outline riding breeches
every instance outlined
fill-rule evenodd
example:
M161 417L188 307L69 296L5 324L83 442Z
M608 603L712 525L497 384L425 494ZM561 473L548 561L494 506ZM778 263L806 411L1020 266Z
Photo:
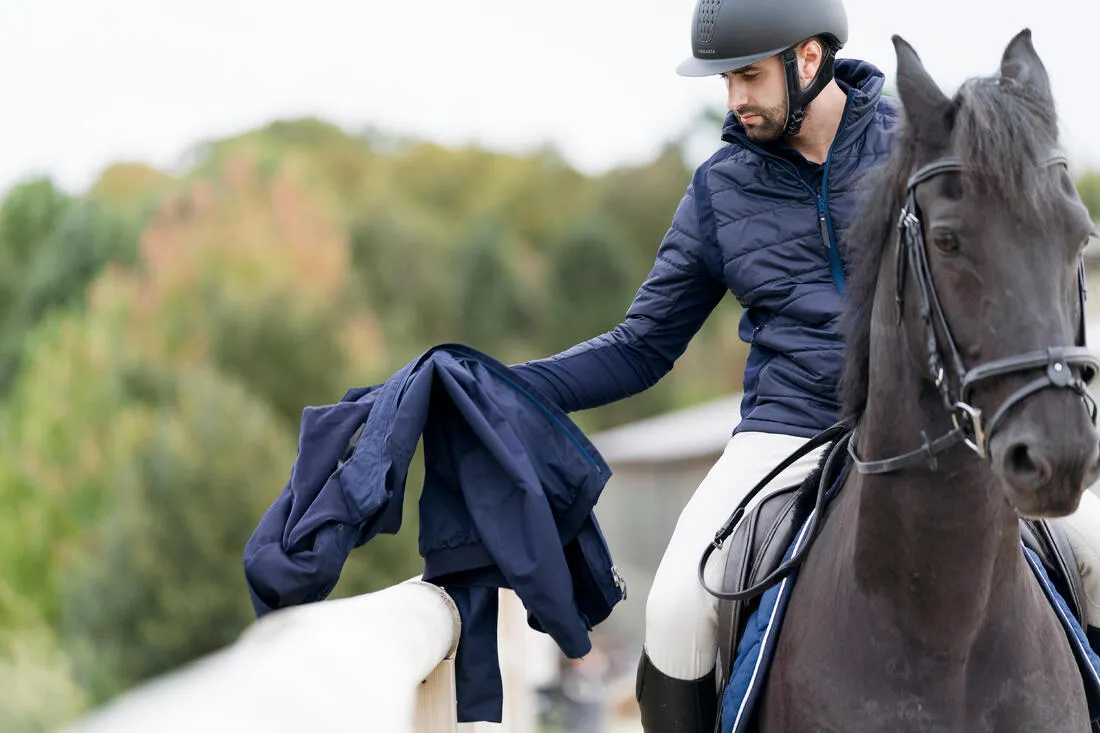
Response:
M806 439L778 434L747 432L735 434L682 511L657 571L647 600L645 642L646 651L653 665L670 677L688 680L697 679L714 668L717 655L718 599L707 593L698 581L698 565L704 548L746 494L781 461L806 443ZM766 493L803 481L819 463L821 448L800 459L781 474L754 500L753 505ZM707 562L706 583L713 588L721 586L729 543L716 550Z
M744 496L774 467L805 443L806 439L778 434L747 432L734 435L681 513L655 576L646 605L645 649L652 663L667 676L687 680L696 680L713 669L717 659L718 599L704 591L697 578L698 563L705 547ZM1089 625L1100 627L1100 498L1090 490L1085 492L1077 512L1061 521L1076 556L1088 601L1087 616ZM753 502L750 507L771 491L802 482L820 461L822 447L798 460L775 479ZM709 558L706 573L707 584L714 588L722 585L729 542Z

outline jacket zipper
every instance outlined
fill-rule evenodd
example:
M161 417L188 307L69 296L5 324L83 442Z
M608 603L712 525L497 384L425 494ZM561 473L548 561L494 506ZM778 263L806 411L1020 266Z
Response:
M819 226L823 241L830 263L830 267L835 286L840 293L844 293L844 277L835 236L832 231L827 202L827 188L828 174L833 150L843 131L847 121L850 106L855 94L854 90L848 94L840 123L824 165L820 196L799 173L796 167L787 160L768 152L746 139L739 139L735 141L752 149L760 155L776 161L791 172L795 178L814 198L818 213ZM728 142L734 142L733 136L724 135L723 139Z
M825 205L822 199L818 197L817 201L820 230L826 250L828 250L832 243L827 221Z
M847 124L849 109L855 95L854 90L848 94L839 124L824 165L822 183L822 192L819 198L820 206L819 213L823 226L823 234L829 254L833 278L839 292L843 294L844 290L844 274L839 255L839 246L832 228L828 207L828 193L827 184L833 151Z
M622 602L623 601L627 600L627 587L625 579L617 567L613 563L610 569L614 584L620 592Z
M750 343L755 343L758 333L763 330L767 324L767 321L766 321L754 327L750 340Z

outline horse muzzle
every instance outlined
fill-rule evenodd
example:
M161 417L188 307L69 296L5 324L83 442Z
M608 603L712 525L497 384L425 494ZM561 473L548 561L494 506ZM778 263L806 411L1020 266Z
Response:
M1036 392L1016 406L1011 417L1000 421L988 438L989 459L994 473L1003 481L1007 496L1020 515L1030 518L1067 516L1077 510L1082 494L1100 477L1100 436L1097 432L1089 405L1073 390L1049 389Z

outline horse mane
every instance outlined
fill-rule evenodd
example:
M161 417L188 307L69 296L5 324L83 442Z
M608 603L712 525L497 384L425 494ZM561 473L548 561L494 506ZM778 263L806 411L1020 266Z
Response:
M1049 176L1040 176L1040 163L1057 143L1057 117L1051 100L1037 89L1000 76L967 80L944 110L952 139L941 144L966 166L961 178L963 193L1001 202L1009 209L1025 216L1037 217L1052 181ZM870 337L873 306L883 256L896 235L896 224L907 194L907 179L914 171L920 151L930 143L903 119L889 160L865 176L854 225L849 232L847 246L848 275L846 311L842 327L845 338L845 360L839 384L841 418L858 420L866 408L869 387Z

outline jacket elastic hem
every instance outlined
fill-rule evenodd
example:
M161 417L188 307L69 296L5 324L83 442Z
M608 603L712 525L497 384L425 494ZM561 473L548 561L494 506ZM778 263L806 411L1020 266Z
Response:
M732 435L749 432L755 432L777 434L803 438L811 438L831 426L831 424L810 426L802 425L795 425L749 417L741 422L734 428Z

